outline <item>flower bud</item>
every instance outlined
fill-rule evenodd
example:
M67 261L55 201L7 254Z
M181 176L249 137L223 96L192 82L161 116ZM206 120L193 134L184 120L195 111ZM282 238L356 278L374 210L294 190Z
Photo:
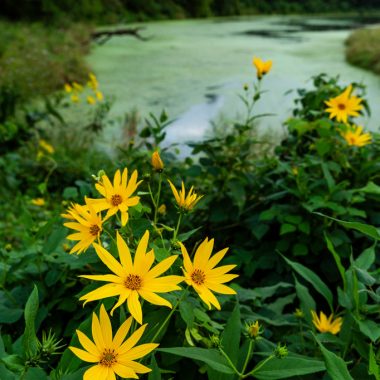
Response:
M163 171L164 167L164 165L162 161L158 152L159 151L155 151L152 155L151 163L154 169L159 173Z
M283 345L283 347L279 342L274 352L275 356L281 359L286 357L287 355L288 357L288 350L286 346L287 345Z

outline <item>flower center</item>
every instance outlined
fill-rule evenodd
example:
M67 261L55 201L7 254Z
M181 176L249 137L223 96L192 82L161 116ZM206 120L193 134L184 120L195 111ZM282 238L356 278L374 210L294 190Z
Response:
M116 357L115 350L113 349L106 349L103 353L103 354L99 362L99 364L104 365L102 366L110 367L117 362Z
M117 206L122 203L122 199L121 195L117 194L116 194L111 197L111 202L113 206Z
M139 275L129 274L125 280L124 283L125 287L132 290L139 290L142 286L142 279Z
M97 236L101 229L100 228L98 225L92 225L89 230L90 234L94 236Z
M341 110L345 110L346 109L346 105L341 103L338 104L338 109Z
M191 275L191 278L194 283L198 285L202 285L205 281L206 277L205 273L201 270L199 269L195 269Z

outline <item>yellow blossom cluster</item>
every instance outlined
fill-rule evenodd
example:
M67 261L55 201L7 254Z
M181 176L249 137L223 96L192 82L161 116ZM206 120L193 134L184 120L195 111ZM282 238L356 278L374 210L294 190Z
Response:
M352 94L353 90L351 83L342 93L335 97L328 100L324 103L329 107L326 110L329 114L330 119L334 119L338 122L345 124L340 133L343 138L349 146L354 146L361 147L370 143L371 143L371 133L363 133L363 127L355 124L349 124L349 117L356 117L360 115L359 111L363 110L362 99Z
M134 236L122 236L123 232L116 231L115 245L117 249L117 257L110 253L102 242L102 234L107 231L107 236L112 236L108 224L112 217L120 215L120 225L125 227L129 220L130 208L139 205L140 199L136 192L142 181L138 179L138 174L135 169L129 177L127 167L122 171L116 170L112 182L103 172L95 186L101 197L97 199L85 198L85 205L72 204L62 216L67 220L63 225L75 231L67 238L77 242L69 253L82 253L92 246L106 269L106 274L86 274L79 277L105 284L81 296L80 301L86 303L117 296L110 313L111 318L116 309L125 304L130 315L113 336L110 317L102 303L99 315L92 313L92 340L77 329L78 339L83 348L70 347L71 351L82 360L95 364L84 373L84 379L115 379L115 375L131 378L138 378L137 374L148 373L150 369L136 361L154 350L159 345L153 342L135 346L147 326L143 322L143 312L142 301L173 309L173 304L161 295L178 290L184 295L186 291L180 285L183 281L193 288L200 298L209 307L222 308L214 293L225 294L237 293L225 284L239 275L229 273L236 265L218 265L227 253L228 247L213 254L214 240L206 238L197 248L192 261L185 246L179 241L183 261L181 265L183 273L175 274L173 264L179 260L180 254L172 254L158 262L154 250L150 246L151 231L146 230L134 249L130 244ZM192 210L201 197L194 193L192 187L186 196L183 182L182 189L179 193L169 180L180 215L186 211ZM161 174L164 164L156 151L152 158L152 167ZM125 340L134 319L141 326L129 338ZM159 213L164 214L167 208L157 202Z
M86 86L91 92L89 95L87 92L86 99L87 103L94 106L97 102L101 102L104 98L103 93L99 89L99 85L98 81L96 77L93 73L89 73L88 80ZM73 82L64 84L64 89L66 93L70 94L70 99L72 103L79 103L81 100L81 94L85 92L85 87L77 82Z

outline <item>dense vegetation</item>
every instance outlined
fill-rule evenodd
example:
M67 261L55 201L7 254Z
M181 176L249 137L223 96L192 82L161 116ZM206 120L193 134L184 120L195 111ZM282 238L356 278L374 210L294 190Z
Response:
M333 0L326 2L322 0L307 0L303 1L293 0L200 0L193 1L189 0L167 0L159 1L149 0L145 1L133 0L95 0L91 1L85 0L62 0L58 1L48 0L39 0L35 1L23 0L16 3L11 0L3 0L0 15L15 20L42 20L48 22L65 22L69 19L79 21L85 20L106 23L140 19L174 18L218 16L253 14L284 13L311 13L344 12L350 11L357 12L365 12L380 8L377 0L367 0L363 1L353 0L347 0L343 1Z
M256 59L257 79L245 87L241 96L247 110L246 118L224 126L222 135L191 146L193 153L183 160L177 157L175 147L161 148L169 122L167 114L150 115L138 129L129 127L110 158L95 142L106 125L110 103L99 93L101 86L91 73L84 87L69 80L63 90L53 95L41 95L40 101L25 104L3 122L16 125L10 140L8 128L0 128L0 139L5 142L0 153L1 188L0 277L0 379L80 380L85 372L99 377L105 367L127 376L129 367L143 373L145 367L129 360L120 367L114 366L115 355L105 350L101 359L94 357L93 346L77 329L92 340L97 347L105 347L111 324L107 321L120 293L100 290L98 281L119 281L110 271L121 277L120 264L128 270L132 254L136 270L121 281L129 289L139 289L141 282L149 279L147 266L166 268L168 276L152 288L161 295L141 293L145 301L120 302L111 317L114 334L119 327L118 342L130 330L134 331L127 350L115 345L118 356L131 351L131 360L139 360L153 370L148 379L234 379L253 378L267 380L292 378L346 380L379 380L379 299L380 285L378 247L380 212L380 146L378 133L366 133L354 125L357 115L368 111L364 86L357 84L343 88L337 79L322 74L313 78L313 89L299 89L292 116L285 122L288 134L278 147L256 135L255 103L265 100L265 76L270 74L271 65ZM199 286L216 266L209 287L217 293L202 292ZM132 351L140 337L144 346L138 352ZM186 190L186 197L172 189L181 189L181 180ZM123 187L120 172L128 181L130 187ZM109 192L113 193L110 204L103 199ZM92 370L84 361L95 361ZM75 350L82 345L88 354ZM193 261L199 268L191 274ZM99 322L105 335L98 333ZM82 307L83 300L93 301ZM142 320L148 327L139 327Z
M346 42L346 58L349 63L374 72L380 75L380 28L375 27L371 28L360 29L352 32Z

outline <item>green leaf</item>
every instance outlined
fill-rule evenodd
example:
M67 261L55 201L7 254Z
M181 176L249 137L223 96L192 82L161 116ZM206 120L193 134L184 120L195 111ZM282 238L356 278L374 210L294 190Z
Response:
M354 317L355 321L356 321L361 332L368 337L371 341L375 343L380 337L380 327L377 323L372 320L360 320Z
M212 368L220 372L228 374L232 374L233 370L229 366L226 360L217 350L213 349L208 349L192 347L176 347L172 348L161 348L156 350L162 352L184 357L203 362L210 366Z
M241 330L240 311L240 307L239 303L236 303L235 307L231 315L228 320L225 328L223 332L221 341L225 351L235 366L237 364L239 351Z
M22 341L23 343L24 350L28 357L34 356L36 354L38 347L38 340L36 335L35 326L35 320L37 315L39 304L38 290L35 284L33 289L26 303L24 314L25 320L25 328Z
M26 373L26 374L23 378L23 380L48 380L47 374L40 368L29 368Z
M280 231L280 235L283 235L288 233L293 232L297 230L297 227L293 225L286 223L285 223L281 225Z
M149 373L148 380L160 380L162 379L161 374L161 372L158 366L154 355L152 355L152 357L150 367L152 371Z
M330 194L335 184L335 182L332 176L326 163L322 163L321 165L325 180L326 180Z
M345 270L341 262L341 259L339 255L335 250L334 246L327 234L325 231L324 235L327 245L328 250L332 253L333 256L338 269L342 279L344 292L346 289L347 285L346 283Z
M375 261L375 253L376 241L372 246L364 250L360 255L355 261L355 265L359 268L363 270L368 270Z
M372 343L370 344L369 355L369 368L368 373L375 376L376 380L380 380L380 368L378 364L377 365L376 357L374 353Z
M371 181L364 187L359 189L352 190L354 191L352 192L361 192L373 194L380 195L380 186L377 185Z
M254 378L257 378L259 380L272 380L287 379L294 376L300 376L320 372L326 370L324 363L320 361L300 356L293 356L289 356L282 359L276 358L270 360L265 364L256 372L254 374Z
M180 314L187 326L191 328L193 324L194 320L194 305L185 300L181 302L180 301L179 308Z
M292 261L288 259L280 253L283 258L291 267L295 271L308 282L313 286L315 290L319 293L325 298L329 305L331 310L333 310L333 297L332 293L325 283L321 280L319 276L312 271L301 264Z
M332 380L355 380L351 376L343 359L327 349L323 345L313 333L313 335L320 348L323 355L327 371Z
M308 322L311 322L312 318L310 311L312 310L316 310L316 304L314 300L310 294L307 288L298 281L295 275L294 274L295 282L295 288L298 299L299 297L301 310L303 311L305 318Z
M352 222L344 221L334 218L328 216L318 212L312 212L315 214L335 221L346 228L351 229L353 229L359 231L368 236L376 240L380 240L380 235L379 230L375 227L371 225L366 224L357 222Z
M180 240L182 242L186 241L189 238L196 232L202 228L203 227L200 227L193 229L189 231L178 235L178 240Z
M23 314L23 310L18 308L8 308L7 306L1 305L0 306L0 323L10 324L15 322L19 320Z
M59 227L50 234L47 240L42 249L42 252L47 255L50 255L65 238L67 234L67 228L65 227Z

